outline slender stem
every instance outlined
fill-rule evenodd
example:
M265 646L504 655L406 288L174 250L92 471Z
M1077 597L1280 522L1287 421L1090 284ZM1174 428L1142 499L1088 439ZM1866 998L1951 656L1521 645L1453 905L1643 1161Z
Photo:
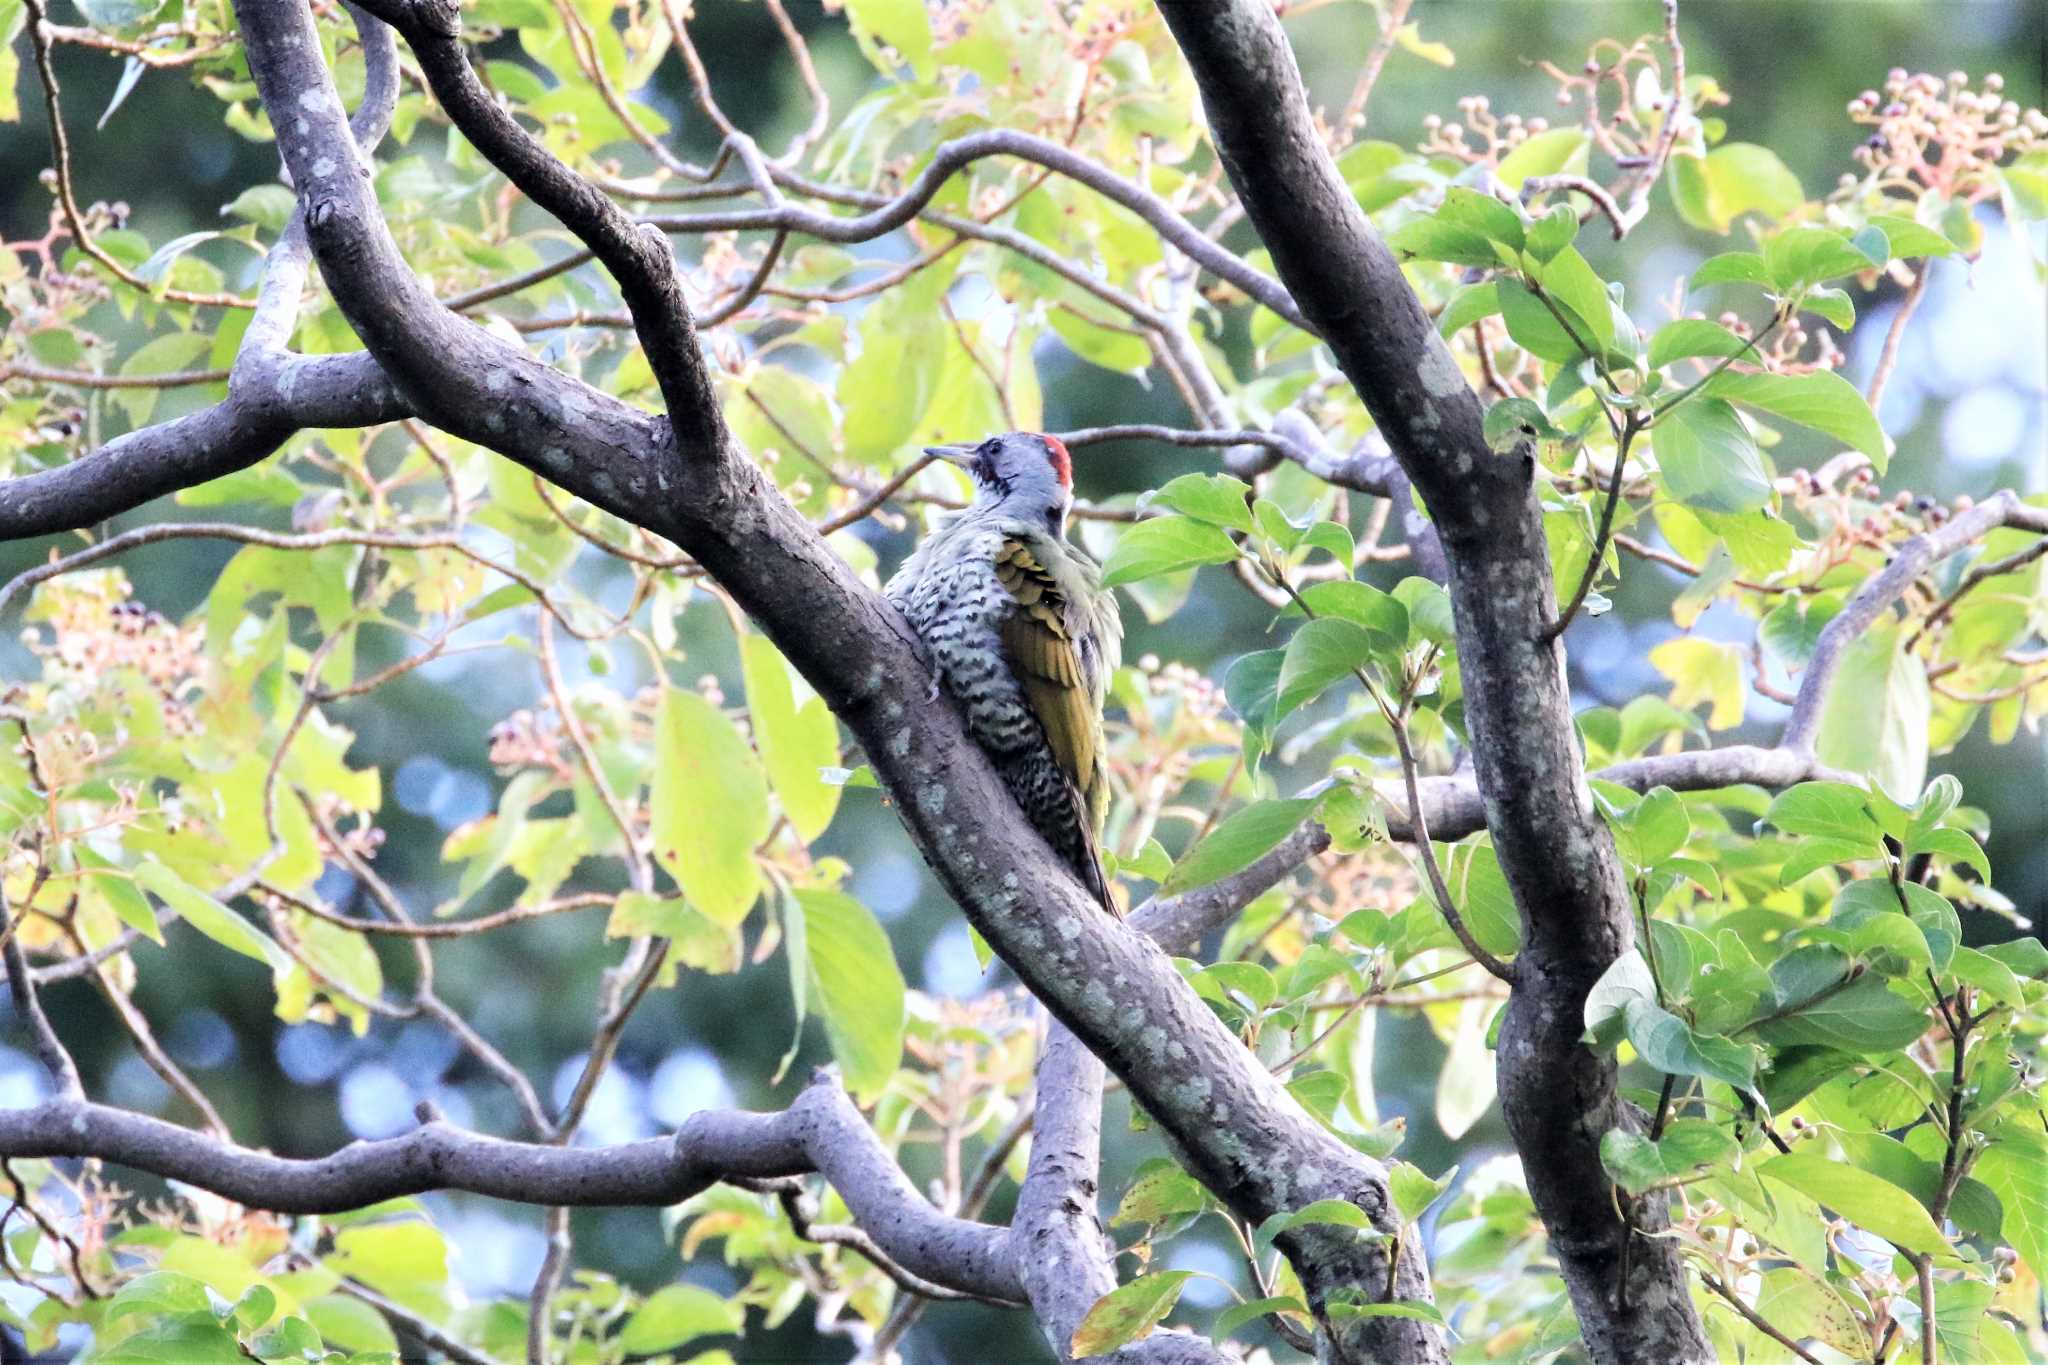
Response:
M1575 590L1558 620L1540 634L1540 643L1552 643L1563 634L1586 599L1601 568L1610 538L1625 479L1625 470L1633 439L1642 430L1640 414L1632 410L1625 417L1617 443L1612 471L1595 540L1591 548L1588 561Z
M1789 316L1782 307L1764 328L1746 340L1742 348L1732 355L1723 357L1700 378L1656 405L1652 411L1652 422L1691 397L1735 363L1757 352L1759 347Z
M1467 954L1490 974L1511 986L1516 978L1513 969L1478 943L1459 913L1436 858L1420 796L1418 766L1408 733L1403 711L1397 711L1361 667L1352 672L1388 722L1399 754L1407 796L1409 827L1440 914ZM1262 562L1256 566L1299 607L1308 619L1317 619L1317 615L1284 575Z
M1754 1327L1810 1365L1825 1365L1820 1359L1772 1324L1742 1299L1725 1283L1710 1273L1702 1272L1701 1278L1706 1287L1729 1303L1738 1313Z

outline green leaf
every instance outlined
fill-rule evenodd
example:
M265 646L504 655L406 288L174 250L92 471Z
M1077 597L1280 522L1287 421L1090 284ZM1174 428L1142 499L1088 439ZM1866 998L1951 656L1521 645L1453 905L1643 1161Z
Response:
M1574 242L1580 226L1579 215L1568 202L1553 205L1538 221L1527 229L1525 249L1531 257L1540 263L1546 263Z
M879 1096L900 1063L905 1022L905 984L886 933L864 903L840 891L799 888L794 897L802 909L812 1001L822 1018L849 1090L866 1103Z
M1797 1153L1776 1157L1759 1165L1759 1173L1794 1188L1905 1251L1940 1255L1949 1252L1949 1245L1917 1199L1895 1185L1863 1170L1816 1155Z
M1678 360L1702 356L1727 357L1743 354L1752 344L1718 323L1702 319L1680 318L1659 328L1652 338L1648 354L1648 364L1651 369L1659 369Z
M1657 1006L1657 985L1639 949L1632 949L1611 962L1589 991L1583 1010L1587 1041L1610 1046L1625 1035L1627 1011L1639 1005Z
M1566 439L1568 434L1556 428L1538 403L1531 398L1511 397L1496 401L1486 409L1483 419L1483 435L1489 447L1496 451L1507 451L1522 440L1548 439L1555 440Z
M1441 1313L1434 1305L1419 1301L1400 1300L1384 1301L1355 1298L1338 1298L1334 1296L1328 1306L1329 1317L1339 1320L1350 1320L1392 1317L1425 1322L1440 1327L1448 1327ZM1358 1291L1343 1291L1352 1295Z
M1377 1240L1386 1236L1374 1227L1362 1208L1347 1200L1331 1198L1315 1201L1301 1208L1272 1215L1261 1223L1255 1234L1254 1245L1261 1248L1268 1247L1281 1235L1304 1226L1331 1226L1348 1228L1367 1235L1367 1240Z
M830 825L843 789L823 779L822 770L839 763L838 726L825 702L814 696L797 705L791 671L778 650L767 638L749 633L741 641L742 666L751 723L767 777L798 835L807 843L817 838Z
M1609 1130L1601 1139L1600 1154L1603 1167L1614 1181L1632 1194L1640 1194L1658 1186L1682 1180L1737 1156L1740 1148L1724 1127L1707 1119L1681 1118L1670 1123L1661 1139L1654 1141L1642 1134L1618 1128Z
M1608 821L1614 832L1618 849L1629 862L1640 868L1660 863L1674 855L1690 837L1691 822L1681 799L1669 788L1657 787L1625 810L1609 814Z
M1152 364L1152 353L1146 341L1140 336L1102 326L1066 308L1051 310L1047 317L1050 327L1074 354L1093 365L1121 374L1142 374Z
M1550 129L1528 137L1502 158L1496 173L1503 184L1512 191L1519 191L1528 178L1585 171L1588 159L1589 140L1583 129L1576 127Z
M1076 1359L1112 1352L1150 1332L1171 1312L1193 1271L1169 1270L1136 1278L1105 1295L1092 1306L1074 1332L1068 1349Z
M2048 1144L2040 1136L2008 1125L1997 1130L1972 1171L1997 1196L2003 1209L2002 1235L2038 1277L2048 1270Z
M771 825L767 780L759 759L732 722L714 704L696 692L670 687L663 692L657 726L657 753L650 802L655 855L695 906L718 924L736 925L742 922L760 894L761 876L753 851L766 837Z
M1103 566L1103 587L1113 587L1142 579L1204 565L1225 563L1238 557L1239 550L1222 529L1185 516L1170 516L1140 521L1121 535Z
M1957 981L1975 987L1987 1000L2019 1010L2024 1007L2024 989L2018 977L2003 963L1983 952L1964 946L1958 946L1954 951L1948 969Z
M646 1356L671 1350L707 1335L737 1335L744 1329L744 1310L741 1305L697 1285L682 1283L668 1285L651 1294L621 1328L617 1344L628 1356Z
M1886 264L1883 259L1874 260L1844 234L1831 229L1798 225L1777 234L1765 244L1764 258L1774 284L1782 293L1790 295L1827 280L1878 268Z
M1434 217L1411 220L1388 233L1386 240L1388 247L1404 256L1480 268L1499 267L1502 263L1491 240L1485 234L1470 226Z
M1824 369L1796 375L1728 370L1717 376L1701 391L1820 431L1839 440L1868 457L1881 475L1889 462L1885 436L1863 395L1838 373Z
M1210 1335L1212 1342L1219 1344L1244 1326L1270 1314L1283 1313L1305 1316L1309 1310L1299 1299L1291 1297L1267 1297L1233 1305L1218 1315L1212 1327Z
M1312 583L1301 591L1302 599L1317 618L1330 618L1350 622L1367 632L1374 653L1382 657L1397 654L1407 645L1409 621L1405 606L1395 597L1365 583L1350 578Z
M879 39L891 46L909 63L920 80L930 79L933 73L932 51L933 37L923 0L846 0L845 9L856 36L884 76L894 76L893 66L879 57L874 48L874 40Z
M1852 330L1856 319L1854 304L1844 290L1832 288L1814 288L1805 294L1801 303L1802 308L1819 316L1844 332Z
M1768 505L1771 492L1770 476L1753 436L1733 407L1719 398L1695 397L1659 416L1653 428L1653 441L1661 478L1669 495L1689 506L1724 513L1748 512Z
M1724 233L1743 213L1758 212L1770 217L1781 217L1803 204L1805 197L1801 184L1776 153L1763 146L1739 142L1723 144L1702 157L1682 153L1671 158L1675 197L1682 218L1692 225Z
M212 338L200 333L176 332L155 337L126 358L120 367L120 374L129 377L145 377L174 373L185 369L208 351ZM149 387L116 390L115 398L127 415L132 428L146 425L162 390Z
M196 929L222 946L269 965L275 973L287 973L296 965L290 955L267 934L253 926L221 902L189 885L168 866L148 857L136 869L135 880Z
M1387 1174L1389 1196L1402 1223L1413 1224L1450 1187L1457 1173L1456 1166L1437 1179L1430 1177L1419 1168L1405 1161L1389 1162Z
M1790 787L1773 800L1764 817L1764 821L1788 833L1830 838L1850 842L1868 850L1867 856L1878 856L1883 850L1881 829L1869 809L1867 793L1849 784L1830 781L1809 781Z
M1917 1040L1928 1028L1924 1008L1886 989L1882 976L1866 973L1842 987L1803 992L1790 1002L1795 1007L1757 1027L1757 1034L1774 1046L1815 1045L1861 1054L1893 1053ZM1777 979L1789 956L1773 966L1772 976Z
M131 1313L146 1313L157 1316L209 1311L210 1305L206 1286L195 1277L172 1271L155 1270L146 1272L123 1284L108 1303L106 1313L110 1321Z
M839 372L835 389L845 417L841 433L849 459L878 465L894 457L919 426L938 391L951 334L947 328L930 326L953 272L942 265L915 273L904 285L883 294L858 319L859 352ZM814 437L793 424L782 396L758 394L783 423L804 437L814 457L830 456L829 425L824 428L825 446L820 450ZM880 0L877 8L907 7L916 12L916 23L924 23L921 0ZM755 389L769 376L789 373L765 366L750 389Z
M1491 279L1463 286L1449 300L1437 316L1438 333L1447 338L1466 327L1501 312L1497 283Z
M1225 701L1246 727L1246 742L1248 750L1263 750L1277 721L1276 709L1278 680L1285 658L1285 650L1271 649L1246 654L1231 663L1224 675Z
M1869 1351L1869 1341L1852 1307L1827 1280L1800 1265L1788 1265L1765 1271L1754 1304L1760 1317L1795 1339L1814 1338L1852 1358Z
M81 841L72 845L87 886L92 888L124 923L160 945L165 941L156 914L137 885L136 878L126 870L117 867Z
M1578 336L1591 342L1596 352L1605 352L1615 341L1613 308L1605 285L1579 252L1567 246L1544 266L1540 279L1543 289L1586 326L1573 328Z
M1392 594L1408 612L1409 646L1430 643L1447 648L1454 645L1455 625L1448 593L1442 586L1426 578L1411 576L1396 583Z
M1510 956L1520 948L1520 920L1512 893L1499 864L1497 853L1490 843L1466 843L1455 846L1448 882L1468 927L1480 945L1498 956Z
M1213 1201L1202 1186L1170 1159L1156 1158L1145 1163L1138 1175L1126 1189L1110 1222L1111 1227L1157 1225L1169 1220L1198 1213L1213 1206Z
M1856 636L1843 651L1836 677L1823 702L1815 746L1820 761L1839 769L1864 775L1895 798L1908 799L1920 790L1926 774L1932 705L1925 667L1918 656L1906 648L1905 632L1898 625L1881 625Z
M1891 215L1878 215L1870 218L1869 225L1878 228L1887 239L1891 257L1898 259L1955 255L1956 245L1940 233L1909 218Z
M735 972L741 966L742 942L734 927L711 919L683 899L628 891L615 902L604 931L607 938L659 937L670 941L670 956L683 965L715 974Z
M1726 1038L1698 1034L1682 1019L1650 1001L1634 1000L1627 1005L1624 1017L1626 1032L1632 1046L1644 1061L1661 1072L1721 1081L1744 1093L1753 1090L1756 1058L1751 1048Z
M285 186L272 184L253 186L245 190L233 201L224 207L223 212L253 223L271 232L280 232L284 226L295 203L295 195Z
M1721 284L1742 283L1771 286L1772 280L1761 254L1736 250L1711 257L1694 272L1689 285L1691 291Z
M1206 885L1245 867L1277 845L1306 819L1316 803L1313 799L1258 800L1229 815L1184 854L1157 891L1160 896L1173 895Z
M2035 937L2021 937L2003 943L1988 945L1981 950L2002 962L2024 979L2035 980L2048 979L2048 947Z
M1306 622L1289 641L1278 681L1276 717L1284 717L1315 697L1332 684L1353 675L1382 651L1382 636L1350 620L1326 617Z
M1446 191L1444 201L1436 216L1441 221L1479 232L1491 241L1500 243L1518 253L1524 245L1524 230L1521 218L1514 209L1494 196L1460 186L1453 186Z
M1569 333L1549 306L1518 280L1502 279L1497 283L1502 312L1511 339L1531 355L1560 364L1577 361L1585 353L1580 343L1592 335L1591 325L1575 316ZM1573 316L1572 311L1565 308L1566 316Z
M329 1348L356 1351L397 1351L396 1339L383 1317L360 1300L333 1293L304 1303L304 1312Z
M1163 487L1139 500L1141 507L1148 504L1167 508L1207 524L1249 533L1254 529L1247 497L1252 490L1240 480L1224 474L1190 473L1177 477Z
M235 1336L206 1312L192 1312L156 1321L92 1358L101 1365L246 1365L247 1361Z

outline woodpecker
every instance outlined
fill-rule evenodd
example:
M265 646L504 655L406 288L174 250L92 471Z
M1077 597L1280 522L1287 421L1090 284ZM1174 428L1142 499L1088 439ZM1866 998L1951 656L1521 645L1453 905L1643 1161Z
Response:
M1099 565L1065 539L1072 499L1071 457L1059 439L1032 433L1006 433L977 444L926 447L926 453L967 470L976 489L973 503L922 541L884 590L920 636L935 674L933 697L943 688L962 710L973 739L989 754L1030 822L1111 913L1120 913L1106 883L1097 844L1108 802L1103 706L1109 677L1120 660L1122 625L1113 594L1101 587Z

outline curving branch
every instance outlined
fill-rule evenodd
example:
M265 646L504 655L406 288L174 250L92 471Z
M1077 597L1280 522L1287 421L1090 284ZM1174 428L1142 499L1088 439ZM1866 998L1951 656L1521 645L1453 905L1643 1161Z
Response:
M1903 543L1883 570L1866 582L1822 631L1806 669L1780 744L1799 753L1811 752L1827 693L1849 645L1873 626L1922 574L1935 564L1979 540L1996 527L2007 526L2048 535L2048 510L2025 505L2008 489L1955 515L1952 519Z
M792 230L830 242L864 242L890 232L918 216L951 176L977 160L1004 155L1042 166L1093 190L1138 216L1190 259L1298 327L1309 326L1284 287L1211 240L1159 196L1061 144L1020 131L1001 129L980 132L939 144L917 177L899 194L854 217L841 217L778 201L765 208L651 218L665 231L684 233L762 229ZM783 184L801 184L786 174L778 175L771 168L768 173Z
M579 497L677 544L712 576L788 657L860 741L920 847L971 922L1036 995L1106 1063L1185 1152L1190 1169L1242 1217L1255 1222L1323 1197L1352 1199L1392 1232L1383 1168L1327 1132L1252 1056L1149 941L1103 915L1040 837L1014 818L1014 800L951 706L930 702L927 679L903 621L852 573L759 470L737 452L707 392L693 392L694 341L686 311L636 319L643 336L668 344L667 418L651 417L554 371L461 320L432 298L399 257L347 138L307 10L290 0L244 0L237 8L251 67L267 109L307 124L282 149L305 204L309 243L339 306L400 391L436 426L499 451ZM586 183L577 181L470 91L451 8L378 0L420 44L422 64L461 131L530 195L569 215L568 225L617 272L668 266L642 261ZM1319 1225L1281 1239L1316 1300L1340 1287L1389 1279L1385 1250ZM1401 1297L1427 1298L1425 1267L1411 1250L1393 1278ZM670 307L660 279L631 285L635 315ZM1432 1333L1404 1325L1387 1336L1419 1346L1418 1360L1439 1358ZM1248 1124L1265 1136L1256 1154L1232 1135Z
M933 1208L902 1173L834 1078L822 1073L779 1115L710 1110L692 1116L672 1139L651 1139L607 1148L503 1141L431 1118L401 1137L353 1144L318 1160L278 1157L132 1112L73 1098L52 1098L30 1108L0 1111L0 1151L11 1157L91 1157L190 1184L246 1205L284 1213L331 1213L434 1190L460 1190L524 1204L567 1207L672 1205L722 1180L753 1180L817 1173L829 1180L877 1246L914 1275L982 1296L1017 1301L1024 1297L1003 1229L949 1217Z

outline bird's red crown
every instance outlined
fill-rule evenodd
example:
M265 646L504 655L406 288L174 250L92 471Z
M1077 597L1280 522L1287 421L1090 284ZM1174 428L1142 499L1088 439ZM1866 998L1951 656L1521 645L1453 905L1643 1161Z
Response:
M1046 449L1049 461L1062 487L1071 490L1072 486L1072 463L1070 453L1064 443L1057 438L1049 435L1040 435Z

